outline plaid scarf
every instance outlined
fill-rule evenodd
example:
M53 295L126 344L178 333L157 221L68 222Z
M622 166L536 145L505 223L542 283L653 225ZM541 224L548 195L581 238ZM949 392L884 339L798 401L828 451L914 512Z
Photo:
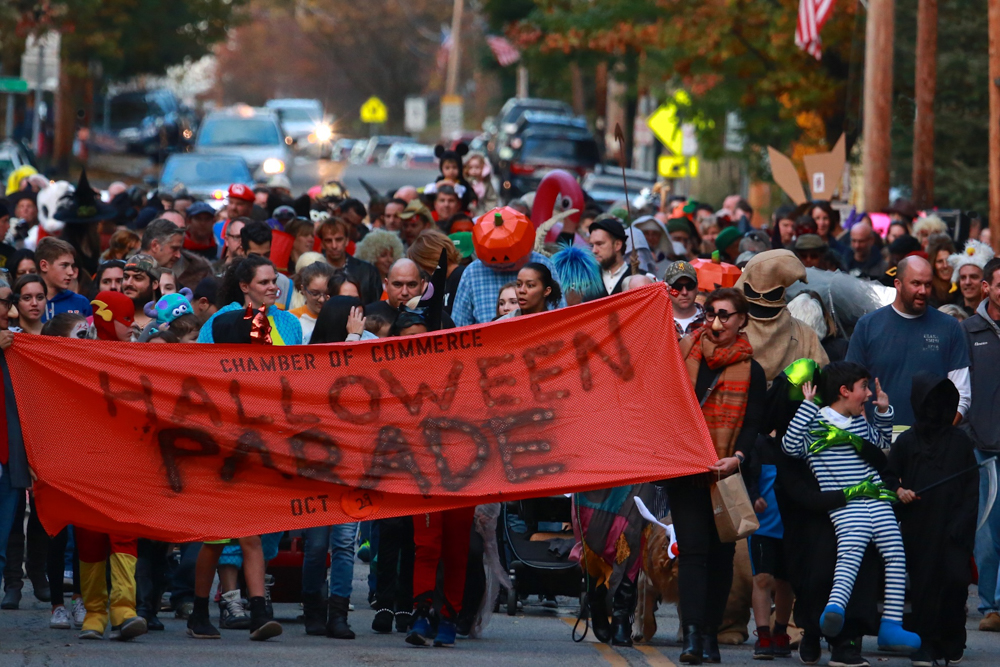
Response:
M741 334L733 345L722 348L717 346L705 332L709 330L703 327L680 341L681 352L693 387L697 385L697 378L702 358L706 359L708 367L712 370L721 372L707 398L700 396L696 397L702 402L702 411L719 459L732 456L737 438L744 421L750 382L750 366L753 350L745 335Z

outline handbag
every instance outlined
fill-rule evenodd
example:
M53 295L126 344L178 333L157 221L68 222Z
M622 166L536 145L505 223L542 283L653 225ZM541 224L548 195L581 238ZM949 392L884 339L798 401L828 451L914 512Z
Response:
M710 492L715 522L720 541L724 543L732 543L748 536L761 526L754 510L741 474L735 474L717 480L711 485Z

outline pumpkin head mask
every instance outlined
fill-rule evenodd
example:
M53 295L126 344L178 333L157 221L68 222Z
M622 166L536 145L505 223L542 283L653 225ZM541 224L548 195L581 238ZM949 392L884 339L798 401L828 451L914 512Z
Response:
M532 251L535 241L535 227L526 216L509 207L503 207L494 209L480 217L473 228L473 241L476 257L495 271L511 271L519 268Z

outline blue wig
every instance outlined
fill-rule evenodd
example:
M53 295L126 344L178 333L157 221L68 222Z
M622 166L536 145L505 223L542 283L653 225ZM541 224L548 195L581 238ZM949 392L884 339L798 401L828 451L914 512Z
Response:
M606 295L599 265L592 253L586 249L571 246L564 248L552 256L551 260L555 268L561 285L564 292L574 291L580 294L584 302L600 298Z

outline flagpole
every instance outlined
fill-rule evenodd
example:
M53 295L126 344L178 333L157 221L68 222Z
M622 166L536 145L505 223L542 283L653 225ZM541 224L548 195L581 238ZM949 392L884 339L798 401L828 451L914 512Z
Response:
M463 12L463 0L454 0L451 28L451 47L449 51L449 55L446 88L445 95L452 96L456 94L459 66L460 48L461 28Z

